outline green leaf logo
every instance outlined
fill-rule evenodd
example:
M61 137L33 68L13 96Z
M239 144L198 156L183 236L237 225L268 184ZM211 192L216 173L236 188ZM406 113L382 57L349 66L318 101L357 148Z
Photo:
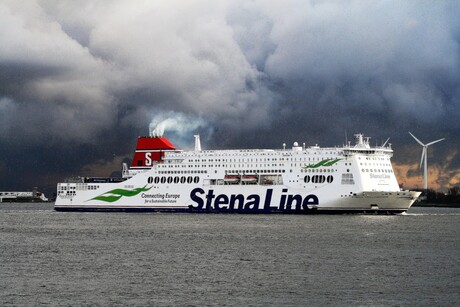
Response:
M311 168L309 169L317 168L323 166L331 166L335 164L342 159L325 159L315 164L309 165L304 167L304 169L306 169Z
M153 187L146 188L147 185L141 188L136 188L131 190L121 189L115 189L104 193L98 196L91 199L89 200L98 200L106 202L113 202L117 201L122 197L131 197L139 194L139 193L148 191Z

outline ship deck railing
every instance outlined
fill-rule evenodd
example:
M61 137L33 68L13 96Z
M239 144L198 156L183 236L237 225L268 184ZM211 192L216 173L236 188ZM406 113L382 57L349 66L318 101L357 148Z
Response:
M65 183L113 183L122 182L128 179L129 178L117 177L70 177L72 178L67 178L65 179Z

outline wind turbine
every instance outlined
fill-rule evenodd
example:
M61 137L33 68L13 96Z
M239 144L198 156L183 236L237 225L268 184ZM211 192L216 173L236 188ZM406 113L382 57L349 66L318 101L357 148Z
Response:
M427 152L428 146L432 145L435 143L445 140L445 138L440 139L429 143L428 144L424 144L419 140L411 133L409 132L410 135L423 147L422 152L420 163L420 169L422 166L422 161L424 164L424 190L426 193L427 189Z

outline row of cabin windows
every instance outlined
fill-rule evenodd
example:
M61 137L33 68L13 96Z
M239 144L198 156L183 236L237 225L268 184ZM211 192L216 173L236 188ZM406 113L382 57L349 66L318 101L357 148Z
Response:
M178 170L176 171L160 171L157 173L164 174L205 174L209 171L205 170Z
M217 162L259 162L280 161L289 161L294 162L298 161L299 162L306 161L319 161L325 158L326 157L309 157L308 160L307 159L306 157L301 157L297 158L253 158L225 159L192 159L186 162L192 163L196 163ZM169 163L173 162L166 158L165 162ZM137 164L142 163L142 160L139 160Z
M307 183L322 183L326 182L328 183L332 183L334 178L333 177L332 175L324 176L326 175L317 175L309 176L311 175L306 175L304 178L304 182Z
M375 162L371 163L367 164L369 163L360 163L360 165L366 165L364 166L370 165L385 166L391 166L391 164L389 163L376 163Z
M326 172L324 173L329 172L337 172L337 169L332 169L328 168L324 169L318 168L320 169L301 169L301 172Z
M76 195L76 191L70 191L68 190L66 191L61 190L58 192L61 196L65 194L67 196L74 196Z
M157 184L161 183L162 184L169 183L167 184L176 183L174 184L182 183L180 184L189 183L189 184L193 183L198 184L200 179L199 176L191 177L193 176L187 176L189 177L184 176L178 177L180 176L171 177L173 176L169 176L167 177L149 177L148 179L148 183L153 183Z
M362 169L362 172L372 172L379 173L377 172L384 173L393 173L393 170L391 169Z
M253 157L255 152L259 156L279 156L281 155L274 152L265 152L261 153L260 150L240 150L239 152L235 153L215 154L211 154L214 152L212 151L207 151L205 150L201 152L206 154L175 154L178 156L183 157L187 157L194 156L203 157L208 156L206 157L236 156L247 156L249 155ZM304 151L300 153L298 152L294 152L295 155L304 154L302 155L308 154L310 154L308 155L320 153L318 152L320 151L317 150L313 151ZM330 154L331 155L335 155L342 154L337 151L321 150L321 153L326 155ZM252 153L250 154L247 153Z
M229 164L231 165L225 164L213 165L212 167L220 168L221 167L237 168L242 167L282 167L286 165L281 164L257 163L255 164ZM190 168L197 167L195 168L203 167L207 167L207 165L194 165L188 164L190 165L177 165L173 166L167 165L169 166L163 165L159 167L162 168L186 168L186 167ZM291 163L290 165L291 167L295 167L299 166L302 167L302 164L297 165L297 163ZM325 170L324 172L329 172ZM282 172L281 170L278 172ZM197 172L200 173L200 171ZM336 171L338 170L333 170Z
M386 161L390 160L388 157L367 157L364 159L369 160L381 160L383 161L388 160ZM358 158L361 159L361 157Z
M226 170L225 173L230 173L247 174L267 173L285 173L285 170Z
M195 168L209 167L213 167L217 168L224 167L236 168L241 167L281 167L284 165L280 164L259 163L255 164L228 164L208 165L194 165L190 164L174 165L175 166L167 165L163 165L159 167L162 168L170 168L168 169L175 168L190 168L197 167ZM291 162L291 166L297 166L297 164L292 164ZM300 163L299 166L301 166Z
M309 152L304 152L300 154L295 152L295 156L303 155L301 156L310 155L308 156L315 155L334 155L336 156L340 154L337 152L320 152L314 151L313 153ZM214 161L227 161L227 160L231 161L232 159L198 159L194 161L197 162L205 162L208 160L211 162ZM285 157L287 158L271 158L272 160L289 161L294 161L294 159L298 159L296 157L292 158L291 158ZM178 154L180 155L175 155L172 157L179 158L185 158L196 157L196 155L190 155ZM241 154L226 154L224 155L214 155L217 156L241 156ZM272 156L277 154L268 153L266 154L260 154L258 155L267 156ZM261 158L251 158L251 160L254 159L260 159L261 162L263 160L261 159L270 160L270 158L265 158L259 157ZM243 154L243 156L248 156L248 154ZM200 156L197 157L206 157L202 155ZM313 159L320 159L318 158L310 158ZM299 159L301 159L300 156Z

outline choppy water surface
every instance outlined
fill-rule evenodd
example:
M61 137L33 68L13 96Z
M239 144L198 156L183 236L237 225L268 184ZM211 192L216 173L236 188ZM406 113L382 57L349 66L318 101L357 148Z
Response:
M353 215L325 215L303 216L283 215L100 213L82 213L54 212L51 204L0 204L0 305L159 305L327 305L456 305L460 300L460 209L426 208L412 208L408 214L395 216Z

